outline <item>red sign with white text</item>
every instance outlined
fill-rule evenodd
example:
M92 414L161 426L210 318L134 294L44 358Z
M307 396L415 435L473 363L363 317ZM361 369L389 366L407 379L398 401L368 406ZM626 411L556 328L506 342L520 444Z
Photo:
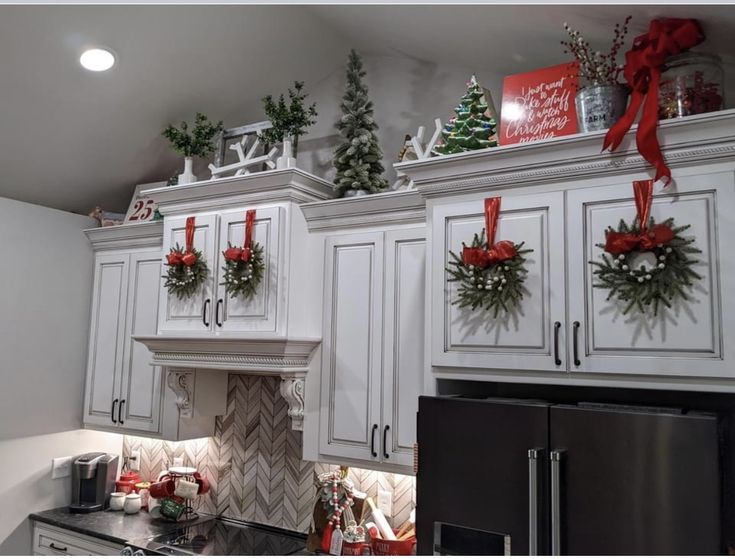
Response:
M500 145L505 145L538 140L577 133L575 99L578 83L578 68L576 62L572 64L566 63L522 74L508 76L504 79L501 112Z

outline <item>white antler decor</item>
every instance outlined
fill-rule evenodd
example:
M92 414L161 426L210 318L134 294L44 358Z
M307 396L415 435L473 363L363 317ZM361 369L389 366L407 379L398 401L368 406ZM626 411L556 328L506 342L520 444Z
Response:
M410 147L406 145L402 151L400 161L424 160L432 157L432 151L440 137L442 129L442 124L440 118L435 118L435 131L428 143L424 143L425 126L419 126L417 134L410 139ZM399 171L397 173L397 179L391 190L409 190L413 188L413 181L408 179L404 174Z
M218 179L224 173L235 171L234 177L249 174L249 167L264 163L271 169L275 169L276 165L272 160L277 151L277 147L273 147L268 154L256 157L252 157L260 143L257 137L246 154L243 149L247 141L247 135L229 147L236 152L238 156L238 162L218 167L212 164L208 165L212 175L212 179Z

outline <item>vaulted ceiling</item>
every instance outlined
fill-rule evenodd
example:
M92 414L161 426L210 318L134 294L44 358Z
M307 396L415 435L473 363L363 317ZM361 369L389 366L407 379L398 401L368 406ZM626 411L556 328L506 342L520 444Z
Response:
M0 195L68 210L87 211L96 204L112 210L125 210L134 184L169 177L180 163L160 135L163 126L202 111L232 126L262 119L260 99L265 93L283 91L295 78L317 83L343 66L346 51L353 46L366 53L409 58L440 64L489 69L503 76L558 62L563 21L581 28L589 40L607 45L613 24L629 14L634 16L631 35L642 32L652 17L698 17L708 34L707 49L732 59L735 52L732 31L735 27L735 7L725 6L532 6L251 6L2 6L0 10ZM118 54L118 63L111 72L95 74L83 70L77 62L81 50L90 45L107 45Z

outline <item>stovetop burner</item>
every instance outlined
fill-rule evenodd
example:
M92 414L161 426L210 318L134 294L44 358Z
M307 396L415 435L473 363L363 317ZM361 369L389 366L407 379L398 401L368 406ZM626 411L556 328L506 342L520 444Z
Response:
M292 555L304 552L306 543L305 538L302 534L251 523L243 523L211 517L210 519L187 525L179 526L167 534L144 540L137 540L129 542L131 546L143 550L148 554L171 555Z

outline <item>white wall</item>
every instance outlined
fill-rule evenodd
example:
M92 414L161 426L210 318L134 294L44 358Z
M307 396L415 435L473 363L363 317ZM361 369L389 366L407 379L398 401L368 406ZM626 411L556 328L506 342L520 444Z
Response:
M29 513L68 504L70 497L70 478L50 480L51 458L59 456L71 456L93 450L121 453L122 436L81 430L83 389L89 320L90 293L92 281L92 250L82 230L94 224L89 218L0 198L0 232L2 288L0 294L0 454L0 554L30 554L30 533L26 519Z
M379 127L378 135L383 151L387 177L391 185L396 178L392 166L403 143L405 134L414 135L421 124L427 127L427 140L433 132L433 121L437 116L444 122L454 115L453 111L466 91L468 79L475 72L480 84L491 91L496 108L500 109L503 76L487 70L453 66L443 66L408 57L363 55L363 61L370 98L373 102L375 119ZM336 69L319 83L307 83L306 88L310 95L308 100L317 102L318 121L299 142L298 167L330 180L334 178L332 155L340 140L335 125L341 114L340 105L346 82L345 69L348 54L347 50L344 54L344 66Z

